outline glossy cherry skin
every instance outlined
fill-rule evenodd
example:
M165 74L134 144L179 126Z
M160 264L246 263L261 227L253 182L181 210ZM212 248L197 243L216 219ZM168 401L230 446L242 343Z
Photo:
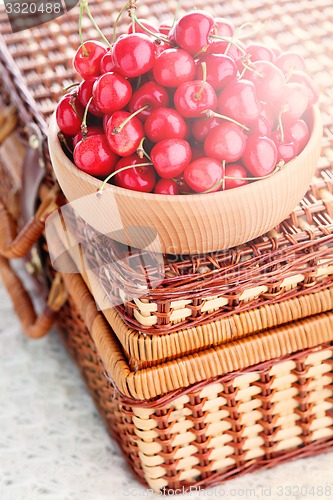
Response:
M151 193L154 188L156 180L156 174L154 168L150 165L146 166L140 166L124 170L118 173L114 177L114 183L119 187L135 191ZM115 172L125 167L144 163L144 161L136 154L120 159L115 168Z
M230 177L233 179L225 179L224 186L225 190L233 189L247 184L250 182L246 179L249 175L245 168L240 164L235 163L226 165L225 172L225 177Z
M244 125L248 125L258 119L261 111L261 106L256 94L254 83L247 80L240 80L231 83L223 89L219 97L218 104L218 109L220 113L234 119L235 120Z
M81 140L76 146L74 150L74 161L76 166L81 170L93 176L102 178L106 177L111 173L112 173L119 158L110 148L107 140L104 134L89 135L85 140Z
M299 145L296 139L289 133L284 132L284 139L282 142L281 134L279 130L273 132L271 137L275 143L277 148L278 156L277 155L278 162L282 160L286 163L293 159L297 154L299 149Z
M212 31L213 34L223 37L232 37L235 31L233 23L229 20L225 18L215 18L214 23L214 25Z
M158 180L155 186L154 193L156 194L177 195L179 194L179 185L172 179L163 179L163 178Z
M109 72L114 72L115 70L115 68L113 56L111 51L108 51L102 58L100 64L100 73L103 74Z
M191 148L187 141L179 139L167 139L159 142L154 146L151 152L151 159L156 170L160 177L168 179L180 176L190 162L192 157Z
M59 101L56 111L56 119L59 129L66 135L73 136L77 134L81 129L82 120L84 112L84 110L82 106L78 100L75 94L67 94Z
M212 118L205 118L198 120L194 120L191 131L193 136L197 141L202 142L205 140L208 134L212 129L216 127L222 123L221 119L214 117L210 117Z
M120 156L126 157L134 154L137 150L141 141L144 136L144 131L142 123L136 116L131 118L119 133L114 133L116 128L120 126L125 120L131 116L130 113L123 111L117 111L111 116L106 125L106 135L111 149Z
M272 131L272 128L270 124L264 115L260 115L257 121L252 123L251 125L250 132L252 135L265 136L270 136Z
M141 24L146 28L148 28L151 32L156 33L158 33L159 30L153 24L149 22L144 19L138 19ZM142 28L137 24L135 24L135 33L141 33L147 35L148 33ZM133 27L132 23L130 23L127 30L128 34L134 33L133 32Z
M212 86L206 82L201 92L203 82L200 80L195 80L190 82L185 82L178 87L174 96L174 103L177 110L184 118L195 118L200 117L202 112L208 109L215 110L217 105L217 96Z
M113 55L116 71L126 77L133 78L142 75L150 70L153 66L155 59L155 45L152 39L148 35L140 33L133 33L123 37L119 37L113 47Z
M144 128L146 137L153 142L158 142L165 139L170 139L174 138L183 139L187 136L187 126L183 118L176 110L169 108L164 108L155 109L147 119Z
M296 53L291 51L283 52L277 57L275 62L276 66L281 69L282 72L286 75L291 71L297 70L302 71L306 71L305 63L303 57Z
M152 112L155 109L162 107L167 107L169 103L169 96L165 88L155 82L147 82L137 89L133 94L131 99L129 103L129 109L131 113L136 111L149 104L149 109L144 110L140 112L137 116L144 122Z
M256 90L256 94L259 99L265 102L272 103L276 101L281 96L285 86L285 77L281 70L272 63L268 61L258 61L253 63L254 71L247 70L245 77L254 83Z
M177 87L187 81L193 80L196 72L196 65L191 55L180 48L172 48L164 51L157 57L153 69L153 75L156 82L165 87Z
M316 84L310 76L306 73L302 71L294 71L289 81L291 83L298 83L303 85L307 88L308 92L308 107L312 107L315 103L316 104L319 98L319 90Z
M75 69L80 75L84 80L92 76L100 76L100 65L102 57L108 52L104 45L96 41L91 40L84 43L84 46L87 52L85 56L81 45L75 55L73 60L73 64Z
M262 102L260 103L261 107L261 111L260 116L263 116L268 122L272 131L273 127L274 129L275 121L276 119L272 108L270 104Z
M304 120L298 120L290 126L285 132L287 132L293 136L299 144L299 148L297 154L299 154L304 148L307 144L309 140L310 136L309 128Z
M279 100L274 104L275 113L278 115L286 105L287 109L283 114L282 117L284 124L293 122L299 119L304 113L308 106L308 92L307 88L303 85L298 83L289 83L285 85L285 88Z
M90 99L93 95L93 87L95 83L98 79L98 77L90 77L81 82L77 89L77 98L84 108L86 107ZM89 112L95 116L102 117L103 113L98 107L94 99L93 99L89 106Z
M236 79L237 75L237 68L235 62L230 57L223 54L203 54L200 58L197 70L196 78L199 80L203 80L203 72L202 63L206 63L207 78L207 82L217 91L221 90L225 86L232 80Z
M262 177L271 174L274 170L276 166L278 154L276 145L272 139L266 137L254 136L250 136L247 140L246 148L242 157L242 162L248 171L255 177Z
M208 12L198 11L189 12L181 17L176 23L174 29L174 34L173 34L176 44L189 53L193 55L199 52L203 47L207 46L209 42L208 37L210 32L214 25L214 19Z
M203 157L191 163L184 171L184 179L187 185L194 191L199 193L211 190L211 192L217 191L221 189L222 182L220 183L222 178L223 170L221 162L220 162L213 158Z
M108 114L123 109L129 102L132 96L132 88L129 82L124 77L117 73L110 72L103 75L95 82L93 90L93 100L98 107L103 113Z
M243 130L236 124L229 122L225 122L211 130L207 136L204 145L206 156L229 162L236 162L241 158L245 150L247 137Z
M96 134L103 135L104 133L104 131L102 127L95 126L91 126L88 128L87 137L88 137L92 135L98 135ZM82 133L80 130L74 137L72 143L73 141L73 147L75 148L76 145L83 139L82 134Z
M257 43L253 43L249 45L248 45L246 49L248 55L250 55L251 61L251 62L260 61L268 61L273 62L275 58L275 55L273 50L267 46L263 44Z

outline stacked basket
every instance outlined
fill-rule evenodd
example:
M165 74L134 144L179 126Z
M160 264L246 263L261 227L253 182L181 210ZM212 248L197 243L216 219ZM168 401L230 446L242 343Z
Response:
M28 334L40 337L56 319L68 348L80 367L89 389L108 427L117 440L138 478L156 491L214 485L243 473L268 467L286 460L332 449L333 425L333 313L333 220L332 125L331 70L329 35L333 30L333 10L328 0L294 3L288 1L276 3L264 1L258 5L246 1L242 8L248 20L265 20L274 13L274 20L264 30L284 48L296 48L303 52L322 91L322 111L325 133L322 152L315 177L305 197L292 214L275 229L251 242L232 249L198 256L163 256L163 283L141 297L99 312L90 290L114 303L119 302L117 283L129 296L136 270L134 253L131 267L122 266L124 247L120 244L114 245L74 213L72 223L89 242L86 246L88 267L96 271L93 285L87 274L56 274L50 269L44 272L53 283L43 314L35 321L32 305L10 267L7 259L25 255L37 240L39 252L31 251L27 268L33 272L48 265L48 256L42 234L46 216L65 201L56 188L46 146L47 122L62 86L68 85L73 77L70 47L77 47L76 24L77 12L73 11L65 18L20 34L11 34L5 14L1 12L0 60L3 92L1 106L9 128L1 147L1 177L8 182L0 187L2 217L0 269ZM12 193L27 193L26 179L32 160L11 170L8 151L19 144L26 150L26 159L35 158L37 171L46 163L46 175L37 192L41 204L31 222L27 221L28 208L15 214ZM90 8L107 36L111 35L110 8L104 2L94 1ZM235 1L221 8L212 1L206 6L219 15L234 17L236 25L243 22ZM166 2L159 5L152 3L142 7L160 18L168 16L168 7ZM105 262L119 262L119 275L114 274L111 286ZM13 242L14 230L13 217L24 229ZM18 108L18 124L15 129L10 102ZM21 176L26 184L20 186Z

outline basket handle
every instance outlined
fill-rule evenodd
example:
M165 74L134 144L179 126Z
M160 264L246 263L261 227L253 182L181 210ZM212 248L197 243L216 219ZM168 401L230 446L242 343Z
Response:
M37 339L46 335L54 324L58 312L67 300L67 296L60 274L56 274L51 287L47 303L40 315L36 314L33 303L28 293L24 287L21 280L11 267L8 259L4 257L0 256L0 274L12 300L15 311L20 320L22 328L26 336L33 339Z
M27 255L27 254L42 235L45 227L45 221L48 215L58 208L56 203L57 197L57 188L56 186L50 190L50 191L39 207L35 215L24 227L17 235L16 224L2 200L0 198L0 256L9 259L21 258Z

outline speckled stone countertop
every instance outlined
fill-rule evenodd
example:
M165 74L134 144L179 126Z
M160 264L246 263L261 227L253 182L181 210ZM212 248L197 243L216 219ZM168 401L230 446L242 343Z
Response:
M56 332L52 332L48 337L38 341L32 341L24 338L8 297L0 282L0 394L1 398L0 421L0 500L122 500L128 498L142 498L153 499L157 496L142 488L132 476L117 446L108 435L75 367ZM246 475L207 492L194 492L184 497L193 499L214 498L296 499L333 498L333 452L319 456L294 461L267 471Z

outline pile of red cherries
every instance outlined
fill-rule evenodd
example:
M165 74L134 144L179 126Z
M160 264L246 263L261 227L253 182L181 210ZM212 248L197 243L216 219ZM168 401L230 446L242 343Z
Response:
M69 91L58 104L56 115L63 146L78 168L95 177L123 188L137 191L171 195L197 193L207 193L234 188L273 174L300 153L308 142L310 134L304 115L318 100L318 92L312 80L306 72L303 58L295 52L283 52L260 43L251 43L246 46L241 38L241 30L236 30L228 19L215 19L208 13L199 10L187 13L173 23L163 23L158 27L147 21L138 19L131 10L132 19L127 34L119 36L112 44L105 45L97 41L87 41L81 44L74 58L74 68L82 78L81 83Z

